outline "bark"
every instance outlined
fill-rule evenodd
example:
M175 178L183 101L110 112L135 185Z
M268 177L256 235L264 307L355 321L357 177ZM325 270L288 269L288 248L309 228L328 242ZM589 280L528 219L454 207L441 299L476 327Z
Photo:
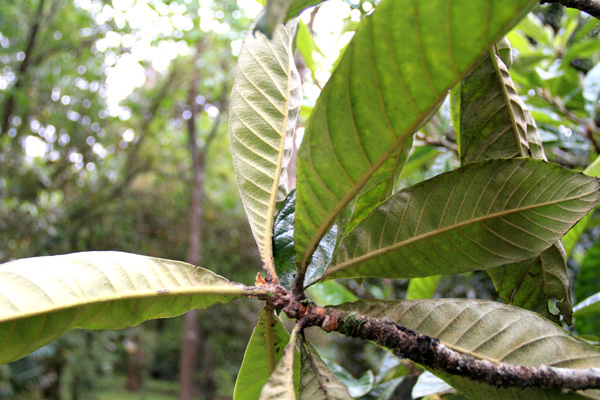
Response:
M572 8L578 9L585 12L598 19L600 19L600 1L596 0L542 0L539 4L552 3L560 4L567 7Z
M576 369L557 368L548 366L528 367L503 363L494 363L487 360L477 359L469 355L454 351L441 344L438 339L427 335L422 335L411 329L399 325L388 319L377 319L332 308L322 308L304 300L300 300L280 285L268 285L257 288L264 291L257 296L266 302L268 307L283 310L289 318L294 319L303 327L317 326L327 332L335 331L346 336L371 341L394 352L397 356L408 359L421 365L498 387L536 387L544 389L562 389L579 390L600 388L600 368Z
M35 47L43 17L43 13L45 0L39 0L38 7L27 38L27 46L25 50L25 57L21 63L17 73L15 85L14 86L5 102L1 125L0 136L8 131L10 124L10 118L14 111L16 105L15 94L23 85L25 78L25 76L31 64L32 56Z
M188 99L191 115L187 122L190 149L192 161L193 178L189 214L189 234L187 254L187 262L198 267L201 261L202 245L203 204L206 154L197 147L197 135L196 119L198 108L195 100L198 90L198 71L196 63L202 51L202 41L197 46L197 53L193 60ZM179 400L192 400L194 396L194 375L198 350L199 339L198 330L198 311L194 309L186 313L184 319L184 330L181 350L179 382L180 386Z

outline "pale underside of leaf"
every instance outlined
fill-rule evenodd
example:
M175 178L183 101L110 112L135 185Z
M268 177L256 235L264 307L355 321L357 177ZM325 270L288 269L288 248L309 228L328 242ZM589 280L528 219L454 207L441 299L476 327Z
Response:
M314 347L306 341L300 341L301 365L301 373L299 395L300 400L349 400L353 399L347 389L338 379L321 358Z
M265 267L269 274L274 274L272 255L272 232L276 203L284 198L287 193L287 177L286 168L290 158L293 141L293 134L302 99L300 79L293 59L293 43L297 27L297 19L277 27L271 41L259 33L253 34L252 27L240 51L231 99L230 118L230 130L231 144L237 181L244 206Z
M271 375L262 388L260 395L260 400L291 400L296 399L296 388L299 386L294 382L299 380L299 373L294 371L299 371L300 365L299 355L296 346L298 341L299 331L298 325L292 332L289 342L286 347L283 355L277 364Z
M268 358L269 353L267 335L267 310L262 310L260 314L258 323L253 332L244 354L244 358L238 374L235 386L233 400L258 400L263 386L267 381L271 374L271 370ZM272 319L273 349L276 363L283 357L285 345L289 342L290 336L280 320L276 316Z
M520 158L505 160L490 160L465 166L403 190L396 194L376 208L342 240L331 264L325 272L323 279L372 277L395 278L407 278L457 273L490 268L534 257L549 247L596 204L600 196L598 180L539 160Z
M553 367L581 369L600 366L600 349L574 337L557 326L534 313L514 307L491 301L459 299L428 299L411 301L385 301L369 300L341 305L339 308L376 318L388 318L400 325L416 330L420 333L439 338L441 343L454 350L480 359L517 365L536 366L546 365ZM542 390L535 388L522 389L518 388L498 388L482 383L436 371L432 371L471 399L535 399L598 398L598 391L590 391L571 393L563 393L557 390Z
M460 138L459 142L461 161L464 164L493 158L525 156L546 160L540 135L532 117L516 90L507 67L500 56L500 51L504 50L509 56L511 50L509 41L505 39L491 48L489 54L460 82ZM571 324L571 309L567 266L562 244L558 241L540 255L524 262L497 267L488 271L499 294L506 303L533 310L552 320L559 322L562 316L567 323ZM548 301L557 301L561 313L556 315L551 314L548 307Z
M57 338L70 329L76 328L93 329L120 329L138 324L149 319L173 317L184 313L193 308L205 308L217 303L224 303L235 298L253 294L242 285L235 284L209 271L185 263L119 252L88 252L59 256L40 257L9 262L0 266L0 363L16 360Z
M305 269L320 239L329 229L343 210L357 195L369 180L399 149L446 95L448 90L486 52L487 48L520 19L535 2L527 0L512 2L500 0L462 2L439 0L425 2L414 0L383 0L372 15L363 22L320 96L307 127L298 156L297 211L295 238L298 260Z

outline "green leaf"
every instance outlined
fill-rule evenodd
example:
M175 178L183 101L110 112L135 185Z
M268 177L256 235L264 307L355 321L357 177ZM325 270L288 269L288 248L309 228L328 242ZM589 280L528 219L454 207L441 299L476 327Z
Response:
M414 278L410 280L407 291L406 298L408 300L412 300L428 298L432 298L436 290L441 277L442 276L431 276L423 278Z
M298 390L300 377L300 358L296 347L298 340L299 330L297 325L292 332L289 342L286 347L283 355L277 364L271 375L262 388L260 395L260 400L289 400L297 398L296 394Z
M460 83L460 138L459 143L462 164L493 158L525 156L546 160L540 135L532 117L516 90L507 67L500 56L504 55L505 60L510 61L510 43L505 39L492 48L489 53ZM559 322L562 316L567 323L571 324L571 309L568 273L562 243L558 242L539 256L515 265L505 265L488 271L499 294L506 303L536 311L548 318ZM548 301L558 300L558 306L561 311L560 315L553 315L548 308Z
M311 71L311 75L315 78L316 66L313 56L313 52L317 49L313 36L306 24L302 22L300 22L298 31L297 46L305 62L307 68Z
M388 318L398 324L428 335L439 338L440 342L451 349L480 359L517 365L532 366L545 365L555 367L579 369L578 368L600 367L600 349L574 337L556 325L534 313L511 306L491 301L459 299L428 299L411 301L385 301L371 300L342 305L337 308L376 318ZM470 399L578 399L588 395L593 398L598 398L598 391L563 393L558 390L541 390L537 388L518 389L512 388L498 388L464 378L433 370L434 374L443 379Z
M294 20L276 29L273 40L268 40L260 34L248 34L240 51L231 98L230 117L230 134L235 172L243 203L266 270L273 274L272 231L276 208L276 202L284 199L287 192L287 178L286 167L290 159L293 140L293 134L302 99L300 78L296 69L293 56L293 44L298 22Z
M283 204L274 224L273 242L274 256L276 271L282 285L290 289L297 270L295 259L294 238L293 236L294 226L296 191L292 190L289 194ZM313 257L310 265L308 269L305 281L309 284L317 280L321 275L331 260L337 239L337 226L334 225L321 241Z
M253 332L245 352L244 357L236 382L234 392L234 400L254 400L259 399L261 393L261 389L268 380L271 374L269 365L267 343L266 311L262 310L260 314L258 323ZM288 343L290 336L279 319L276 316L273 321L274 352L277 362L284 356L284 347Z
M294 0L268 0L265 8L265 12L263 12L257 17L255 26L252 30L252 32L259 31L263 33L267 38L272 39L275 29L284 22L289 8L293 1Z
M576 317L581 316L592 313L596 313L600 312L600 291L584 300L573 308L575 318Z
M326 0L293 0L290 6L287 11L286 21L294 18L300 15L300 13L311 6L315 6L319 4L324 2Z
M586 231L588 224L592 218L592 213L599 207L597 207L591 211L580 221L565 235L563 239L563 243L565 248L567 258L569 257L575 246L582 234ZM600 179L600 155L582 172L587 175L596 177Z
M371 370L366 371L361 377L357 379L348 371L339 365L333 362L325 362L329 368L346 388L352 397L357 398L364 396L374 388L375 382L375 376Z
M600 238L598 238L586 252L578 273L575 286L575 298L580 301L589 297L600 291L600 276L598 267L600 264ZM595 315L580 315L575 322L576 330L580 335L593 336L596 341L600 340L600 319Z
M495 45L490 51L460 83L460 152L462 165L487 159L532 156L527 134L528 129L528 111L515 88L508 69L498 55L498 50ZM541 138L535 141L536 154L535 158L545 159L541 145ZM532 135L539 137L531 116L529 115L532 125Z
M309 287L307 290L312 300L321 306L330 305L338 305L347 302L352 302L358 300L358 299L353 293L340 283L336 281L327 281L325 282L321 282Z
M299 398L303 400L340 400L353 399L347 389L337 378L321 358L314 347L308 341L300 340L301 366L301 370Z
M306 268L320 240L328 231L342 211L358 194L375 173L392 157L397 154L412 134L435 111L447 92L501 36L513 26L536 1L530 0L510 1L506 0L455 2L440 0L423 2L416 0L382 0L369 18L364 19L320 96L307 127L298 155L297 210L295 237L298 259L302 269Z
M572 313L569 289L569 278L563 246L558 241L537 257L516 264L504 265L488 271L501 298L506 303L536 312L545 317L558 323L562 318L570 326ZM553 313L549 308L549 302L558 307L559 313Z
M342 240L331 264L325 272L322 279L371 277L394 278L408 278L457 273L490 268L534 257L553 244L600 199L599 180L538 160L520 158L514 159L489 160L468 165L400 191L378 207Z
M224 303L238 297L251 295L252 291L239 284L235 284L209 271L186 263L118 252L86 252L66 255L31 258L14 261L0 265L0 363L6 363L21 358L74 328L93 329L119 329L137 325L149 319L173 317L184 313L193 308L206 308L217 303Z

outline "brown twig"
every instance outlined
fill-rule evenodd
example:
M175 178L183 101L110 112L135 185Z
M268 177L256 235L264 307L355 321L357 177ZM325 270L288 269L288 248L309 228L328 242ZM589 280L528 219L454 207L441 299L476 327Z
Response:
M475 358L450 349L431 336L422 335L415 331L399 325L388 319L377 319L333 308L322 308L305 300L301 301L294 297L291 292L278 285L270 285L259 288L270 292L266 295L259 295L259 298L266 301L268 306L275 309L282 309L288 317L302 321L305 327L316 326L328 332L335 331L344 335L374 342L393 351L397 356L408 359L424 366L498 387L536 387L544 389L562 389L579 390L600 388L600 368L576 369L555 368L546 366L530 367L494 362Z
M600 20L600 1L594 0L541 0L540 3L541 4L549 3L560 4L566 7L573 8L583 11Z

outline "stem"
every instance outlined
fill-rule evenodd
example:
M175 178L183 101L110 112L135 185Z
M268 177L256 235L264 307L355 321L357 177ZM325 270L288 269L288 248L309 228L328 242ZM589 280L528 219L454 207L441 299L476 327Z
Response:
M537 387L543 389L562 389L579 390L600 388L600 368L575 369L557 368L545 366L531 367L494 362L458 352L447 347L434 337L420 334L413 330L399 325L388 319L377 319L332 308L323 308L305 301L300 301L281 286L270 285L271 294L260 298L267 301L267 307L283 310L288 317L298 320L304 327L317 326L327 332L335 331L346 336L371 341L394 352L398 356L433 369L499 387Z
M539 4L551 3L560 4L566 7L578 9L585 12L598 19L600 19L600 1L594 0L541 0Z
M273 324L273 309L267 308L266 312L265 321L266 342L269 368L270 373L272 373L274 369L276 364L275 353L274 339Z

